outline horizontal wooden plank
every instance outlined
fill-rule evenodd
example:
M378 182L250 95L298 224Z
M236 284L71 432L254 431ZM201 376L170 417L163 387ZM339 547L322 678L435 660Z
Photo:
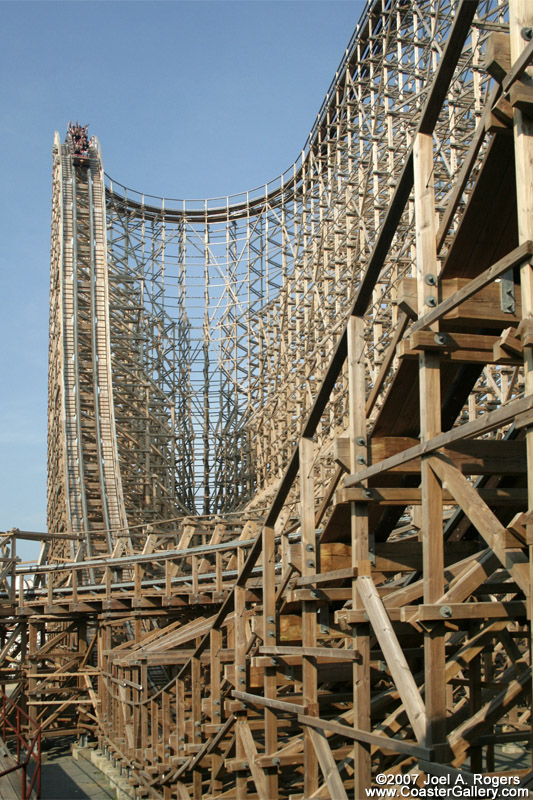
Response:
M526 447L524 441L508 440L467 440L449 444L443 451L463 473L477 475L494 474L496 467L499 474L524 474L526 470ZM419 445L419 440L409 437L380 437L369 441L368 465L374 465ZM349 472L349 437L337 437L334 442L334 456L337 462L343 465ZM420 472L420 459L416 458L393 466L390 471L409 474ZM342 502L341 496L337 493L338 502Z
M417 359L421 351L437 351L442 360L463 363L474 363L489 364L498 363L504 365L520 365L524 362L521 352L517 354L501 349L501 337L497 336L461 334L425 331L416 331L406 340L399 343L397 351L398 358Z
M504 311L501 304L500 287L496 282L485 285L473 294L469 294L469 284L474 282L461 278L443 279L439 284L439 303L431 314L433 318L438 308L440 312L436 319L456 322L468 327L490 327L502 328L511 325L518 325L520 318L518 313L509 313ZM397 301L401 310L413 319L417 319L418 304L416 278L404 278L398 283ZM515 291L516 307L520 309L520 287L516 286ZM413 326L410 331L411 335L421 328ZM425 314L424 320L428 319L430 314ZM529 254L524 256L522 261L528 258ZM445 300L451 301L445 306ZM457 303L457 297L462 298Z
M295 586L300 587L328 582L334 582L352 578L357 576L357 568L343 568L343 569L299 577L295 582Z
M351 487L385 471L392 469L422 456L431 454L455 442L483 434L503 426L533 408L533 397L529 396L519 399L483 416L459 426L408 449L377 464L362 469L356 473L347 476L344 480L345 487Z
M345 587L343 588L328 588L306 589L298 589L287 592L286 599L288 603L296 602L317 600L344 601L351 599L351 587Z
M302 703L283 701L267 698L257 695L233 690L231 693L234 698L248 705L261 706L265 706L276 711L293 714L300 714L306 711L307 707L303 703L302 697Z
M349 489L340 489L335 496L335 504L346 504L352 502L367 502L378 505L389 506L421 505L421 488L382 488L374 487L364 488L353 487ZM478 494L488 505L507 506L528 506L527 489L488 489L483 487L476 490ZM453 504L454 502L453 496L449 491L443 490L443 502Z
M488 602L474 602L442 604L424 604L419 607L418 619L423 621L449 619L492 619L507 618L512 619L525 618L527 614L526 603L518 601L502 602L492 601Z
M474 297L510 269L528 262L533 252L533 242L528 240L517 247L501 259L472 280L465 280L457 289L446 296L442 296L439 305L419 319L410 329L411 333L430 326L434 322L440 319ZM445 295L452 287L443 280L442 284L441 295ZM511 323L511 315L505 314L503 321L505 328ZM410 313L416 315L417 307L416 305L410 309ZM416 282L417 279L408 279Z
M357 650L342 648L308 647L274 646L264 646L259 648L259 652L264 655L277 656L293 655L302 656L327 658L342 661L353 661L358 659L360 654Z

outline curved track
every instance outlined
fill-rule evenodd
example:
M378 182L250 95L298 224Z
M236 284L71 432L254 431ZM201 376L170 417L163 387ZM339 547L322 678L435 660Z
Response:
M385 772L396 787L425 774L434 782L472 784L472 771L532 782L520 764L503 772L496 756L500 744L531 743L531 481L533 196L531 98L533 47L523 36L533 25L528 0L466 2L373 0L360 22L299 161L277 182L234 199L179 203L148 198L109 181L105 196L107 254L104 259L104 194L97 145L90 147L88 166L76 164L57 139L54 186L50 402L50 520L56 531L78 531L85 545L62 567L59 545L53 563L17 570L49 582L18 601L29 621L30 664L43 670L50 695L39 713L50 727L58 723L54 704L80 703L74 729L93 732L105 754L128 769L140 793L162 800L309 798L362 799ZM126 525L126 509L132 551L121 557L115 544ZM27 669L29 696L42 695L41 673Z

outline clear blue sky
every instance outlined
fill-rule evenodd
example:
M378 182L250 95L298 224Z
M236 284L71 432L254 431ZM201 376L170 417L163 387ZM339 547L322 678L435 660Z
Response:
M263 184L290 167L301 149L365 4L352 0L204 0L41 2L0 2L0 151L2 244L0 248L1 308L0 481L0 529L46 530L46 465L48 306L52 146L55 129L63 136L69 119L89 124L89 132L100 139L106 172L121 183L151 194L177 198L203 198L235 193ZM25 548L23 555L35 554L35 549Z

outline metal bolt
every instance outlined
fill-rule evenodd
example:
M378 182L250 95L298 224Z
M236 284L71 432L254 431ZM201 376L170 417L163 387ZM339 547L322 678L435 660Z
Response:
M445 345L447 341L447 337L446 334L442 333L436 333L434 336L434 340L436 344L441 345Z
M366 464L366 458L362 455L360 455L356 457L356 463L360 465Z
M281 761L279 757L276 757L272 759L272 761L273 765L278 766L281 764Z
M364 497L370 499L373 497L373 494L371 490L369 489L364 489L363 492Z
M356 444L359 446L363 446L366 444L366 440L362 437L357 437L356 440Z
M436 307L437 303L437 301L435 297L431 296L427 296L425 300L427 306L432 307Z
M315 567L315 562L310 560L309 559L306 563L308 567Z
M245 684L245 678L241 678L243 677L239 678L239 684Z
M273 631L269 631L268 634L268 636L272 638L275 637L275 632Z
M239 669L240 672L244 672L245 670L245 669L244 665L239 665L238 669Z
M533 28L529 27L523 27L521 31L521 35L523 39L527 41L531 41L533 38Z
M277 666L278 664L278 659L274 658L272 658L271 657L270 662L272 666Z
M273 624L275 621L274 617L270 616L268 617L267 618L267 622Z
M435 275L431 274L427 274L424 279L426 284L430 286L435 286L437 282Z
M310 543L306 545L306 550L309 552L313 552L314 550L314 546Z
M449 605L445 605L440 608L440 613L443 618L448 618L452 617L453 613L452 609Z

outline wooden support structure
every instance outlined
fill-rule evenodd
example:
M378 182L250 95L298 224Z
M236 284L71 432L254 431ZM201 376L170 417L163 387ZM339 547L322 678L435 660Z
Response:
M56 138L54 160L49 456L49 534L37 534L47 552L36 566L17 563L16 542L25 532L9 531L0 542L0 670L45 735L84 734L128 773L138 795L170 800L361 800L384 773L394 782L414 775L473 783L472 772L527 784L531 743L531 584L533 580L533 286L533 148L531 110L533 8L528 0L390 3L370 0L300 158L289 172L259 192L197 206L148 199L104 179L99 145L93 140L82 157ZM502 764L502 746L520 749L511 768ZM194 302L200 293L205 301L199 317Z

